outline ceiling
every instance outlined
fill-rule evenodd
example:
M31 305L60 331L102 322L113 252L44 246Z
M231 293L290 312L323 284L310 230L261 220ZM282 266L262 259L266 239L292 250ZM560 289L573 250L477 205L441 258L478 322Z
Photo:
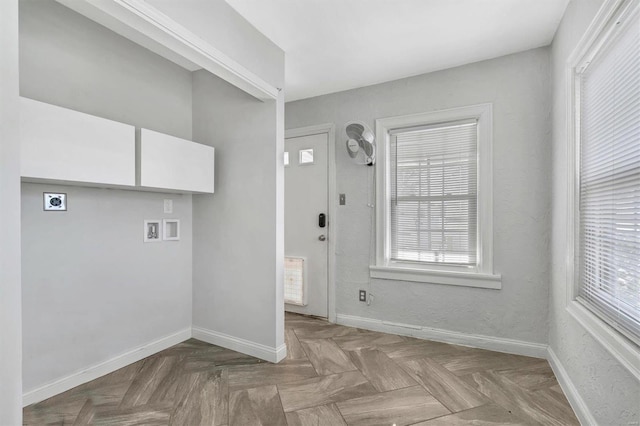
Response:
M550 44L569 0L226 0L231 6L260 31L286 52L286 100L290 101L375 84L497 57Z

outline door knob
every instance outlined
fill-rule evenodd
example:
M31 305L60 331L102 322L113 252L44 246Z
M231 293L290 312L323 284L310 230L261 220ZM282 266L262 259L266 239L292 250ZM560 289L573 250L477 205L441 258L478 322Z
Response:
M326 236L323 234L318 237L318 238L320 241L324 241L326 240Z

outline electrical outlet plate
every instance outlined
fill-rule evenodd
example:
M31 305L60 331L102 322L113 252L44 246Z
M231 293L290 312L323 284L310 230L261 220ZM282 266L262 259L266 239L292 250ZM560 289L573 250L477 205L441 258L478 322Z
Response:
M364 302L366 302L366 291L364 290L359 290L359 301Z
M43 195L43 207L45 211L67 211L66 193L48 193L44 192Z

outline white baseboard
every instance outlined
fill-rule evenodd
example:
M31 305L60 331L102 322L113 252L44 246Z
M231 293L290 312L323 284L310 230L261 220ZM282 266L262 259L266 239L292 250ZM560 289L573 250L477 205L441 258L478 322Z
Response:
M554 373L562 389L577 417L581 424L585 426L597 426L597 423L569 376L567 372L551 347L547 347L547 358Z
M348 315L338 314L336 319L338 324L376 331L408 336L424 339L485 349L495 351L540 358L547 358L547 345L543 344L489 336L463 333L408 324L404 324Z
M61 393L102 376L110 373L184 341L191 338L191 327L145 344L108 360L92 366L52 382L23 394L23 406L31 405Z
M227 348L235 351L271 362L276 363L280 361L286 357L287 350L285 343L276 348L268 346L232 336L222 333L198 327L192 327L192 334L193 338L209 343Z

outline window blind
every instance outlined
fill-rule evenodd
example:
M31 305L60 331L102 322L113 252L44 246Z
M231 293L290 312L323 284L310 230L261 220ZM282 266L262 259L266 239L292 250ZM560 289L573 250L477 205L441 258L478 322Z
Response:
M580 100L580 168L579 201L579 271L578 300L600 316L604 320L640 345L640 71L640 21L637 14L604 43L597 53L578 75Z
M390 232L391 236L390 257L392 261L422 262L473 266L477 264L477 176L478 162L477 147L478 143L477 120L466 120L390 131Z

